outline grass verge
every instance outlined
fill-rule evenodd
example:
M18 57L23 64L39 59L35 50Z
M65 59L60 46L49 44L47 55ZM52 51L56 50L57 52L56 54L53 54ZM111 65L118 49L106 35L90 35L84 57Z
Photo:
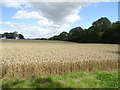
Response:
M119 85L118 78L118 69L113 69L115 70L105 71L101 71L85 72L77 72L69 74L63 75L53 75L45 77L39 77L32 79L25 79L13 78L9 78L11 79L6 78L2 80L2 87L5 88L116 88L120 87L117 85Z

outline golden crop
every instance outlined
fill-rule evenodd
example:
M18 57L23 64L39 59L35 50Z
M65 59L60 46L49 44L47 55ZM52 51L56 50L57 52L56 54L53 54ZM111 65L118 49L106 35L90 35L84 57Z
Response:
M2 76L5 77L16 77L29 78L39 76L43 76L53 74L64 74L73 72L84 71L89 71L98 69L101 70L107 70L115 68L119 67L118 66L118 52L118 45L116 44L84 44L68 42L60 41L39 41L33 40L3 40L2 43Z

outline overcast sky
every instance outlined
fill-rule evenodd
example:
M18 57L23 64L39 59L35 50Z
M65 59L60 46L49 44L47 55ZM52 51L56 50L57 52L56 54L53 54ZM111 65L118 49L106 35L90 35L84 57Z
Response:
M25 0L3 0L0 6L2 10L0 17L0 33L17 31L25 36L25 38L37 38L50 37L54 35L57 35L63 31L65 31L69 32L70 29L73 28L80 26L84 29L89 27L90 25L91 27L92 22L102 17L106 17L112 21L113 22L117 21L118 19L118 3L117 1L113 2L109 2L112 0L106 0L106 2L99 2L103 0L99 0L99 1L92 0L92 2L83 2L79 2L76 0L77 2L73 1L75 2L47 2L47 0L46 1L46 2L31 1Z

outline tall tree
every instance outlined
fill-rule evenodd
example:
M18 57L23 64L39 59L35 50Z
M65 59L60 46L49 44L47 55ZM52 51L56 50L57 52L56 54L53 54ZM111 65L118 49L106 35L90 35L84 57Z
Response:
M107 29L106 29L104 33L102 38L104 39L102 40L103 42L112 43L120 43L120 21L114 23Z
M20 39L24 39L24 36L21 34L16 34L19 32L14 31L16 32L9 32L11 33L6 32L3 34L1 34L1 37L0 38L6 37L4 38L8 39L16 39L18 37Z
M15 31L13 33L14 36L13 36L15 40L18 36L17 32L18 33L19 32Z
M103 38L102 38L105 31L107 29L111 26L111 21L105 17L103 17L93 22L92 25L88 30L89 34L89 38L88 38L90 42L101 42Z
M83 36L84 31L81 27L77 27L72 29L69 31L69 40L72 41L77 42L81 41L81 40Z
M24 39L24 36L22 34L18 34L18 38L20 39Z
M53 37L52 36L52 40L65 40L67 38L68 41L78 42L82 42L97 43L120 43L120 21L114 22L116 23L111 23L111 21L105 17L103 17L97 20L92 23L92 26L87 29L83 30L81 27L77 27L70 30L68 34L65 32L59 33L61 34Z
M60 40L64 40L64 41L68 40L68 33L64 31L62 33L61 32L59 36Z
M105 27L111 25L111 21L107 18L105 17L103 17L99 19L98 20L93 22L92 25L92 26L97 27Z

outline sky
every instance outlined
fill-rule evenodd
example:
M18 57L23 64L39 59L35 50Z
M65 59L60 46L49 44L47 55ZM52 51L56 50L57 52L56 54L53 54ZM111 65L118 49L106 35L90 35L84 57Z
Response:
M91 2L61 2L48 2L36 1L36 2L25 0L5 0L0 3L1 16L0 14L0 33L17 31L19 33L24 35L26 39L27 38L48 38L52 36L57 35L62 32L64 31L68 32L73 28L81 26L84 30L85 29L89 28L92 24L92 22L97 20L102 17L106 17L112 22L118 21L118 2L116 1L106 0L106 2L104 2L100 0L96 2L95 0Z

